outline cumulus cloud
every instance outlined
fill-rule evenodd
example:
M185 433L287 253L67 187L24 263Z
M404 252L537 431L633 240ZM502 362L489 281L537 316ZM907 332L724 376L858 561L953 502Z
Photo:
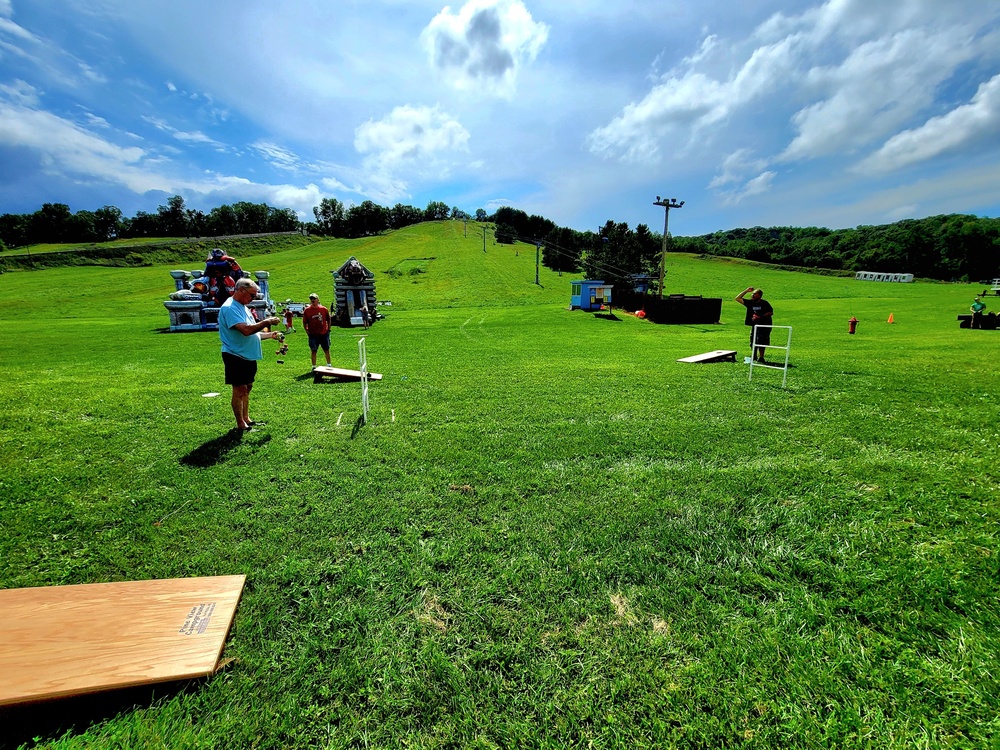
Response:
M770 157L734 171L734 163L724 164L711 187L729 190L756 170L756 176L734 195L747 196L770 185L768 163L792 163L843 154L857 158L876 145L885 144L878 158L865 163L870 168L904 163L896 151L937 129L954 128L944 142L965 142L992 121L992 88L983 89L968 109L958 109L946 120L928 120L926 129L912 127L940 107L941 89L960 71L992 66L996 61L998 7L965 0L944 4L921 0L904 3L873 3L868 0L830 0L800 13L773 15L743 39L722 40L707 34L695 53L656 79L646 95L624 106L617 116L591 132L585 141L592 153L611 159L658 162L677 154L704 153L715 143L727 142L740 153L750 142L744 138L761 133L760 121L770 122ZM741 127L752 118L755 127Z
M621 114L606 126L594 130L587 138L591 151L609 157L619 156L628 161L657 159L663 156L662 144L671 143L680 149L695 141L703 131L730 118L735 111L756 99L773 92L786 81L794 69L797 39L787 38L755 50L737 72L726 80L718 80L692 67L664 76L641 101L627 105ZM705 41L698 54L684 62L689 66L695 66L718 45Z
M1000 74L980 86L971 102L957 107L945 115L934 117L919 127L901 132L892 137L876 152L862 161L858 167L858 171L887 172L928 160L940 154L954 151L966 144L980 142L989 137L994 144L1000 141Z
M367 156L368 163L382 171L409 167L418 171L424 171L449 152L466 151L470 134L459 122L441 111L438 107L418 107L406 105L395 108L387 117L377 122L369 120L355 130L355 147L358 152Z
M534 20L521 0L470 0L456 14L446 5L424 30L422 37L432 65L450 85L459 90L477 90L508 98L513 96L519 71L527 63L533 61L548 38L548 26Z

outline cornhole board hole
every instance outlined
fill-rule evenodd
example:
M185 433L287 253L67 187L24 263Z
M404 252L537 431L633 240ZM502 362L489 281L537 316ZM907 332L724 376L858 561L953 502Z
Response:
M722 362L726 361L731 362L736 362L736 356L737 352L734 350L718 350L714 351L679 359L676 361L687 363L701 363Z
M321 366L315 368L312 372L315 383L320 383L324 377L340 380L361 380L362 375L360 370L354 370L330 367ZM381 380L383 376L381 374L368 372L368 380Z
M245 582L245 575L121 582L0 590L0 706L4 706L115 689L204 677L214 674Z

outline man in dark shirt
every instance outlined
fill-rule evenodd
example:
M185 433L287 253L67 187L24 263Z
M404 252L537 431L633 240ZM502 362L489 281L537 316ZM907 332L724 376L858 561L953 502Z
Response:
M770 328L757 328L757 326L773 326L773 308L762 296L762 290L755 289L751 286L740 293L734 300L746 308L745 325L751 326L750 339L751 353L755 361L765 364L765 345L770 344ZM750 300L743 299L747 293L752 293ZM756 342L754 335L756 331Z

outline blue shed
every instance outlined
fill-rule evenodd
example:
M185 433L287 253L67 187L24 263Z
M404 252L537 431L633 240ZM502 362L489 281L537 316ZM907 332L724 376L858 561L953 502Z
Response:
M571 282L571 309L598 310L604 305L610 306L612 302L612 284L607 284L602 280L576 280Z

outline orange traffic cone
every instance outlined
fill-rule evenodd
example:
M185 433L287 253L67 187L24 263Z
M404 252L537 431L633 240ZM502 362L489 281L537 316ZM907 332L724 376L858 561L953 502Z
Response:
M894 318L892 313L890 313L887 323L892 324L894 323Z

